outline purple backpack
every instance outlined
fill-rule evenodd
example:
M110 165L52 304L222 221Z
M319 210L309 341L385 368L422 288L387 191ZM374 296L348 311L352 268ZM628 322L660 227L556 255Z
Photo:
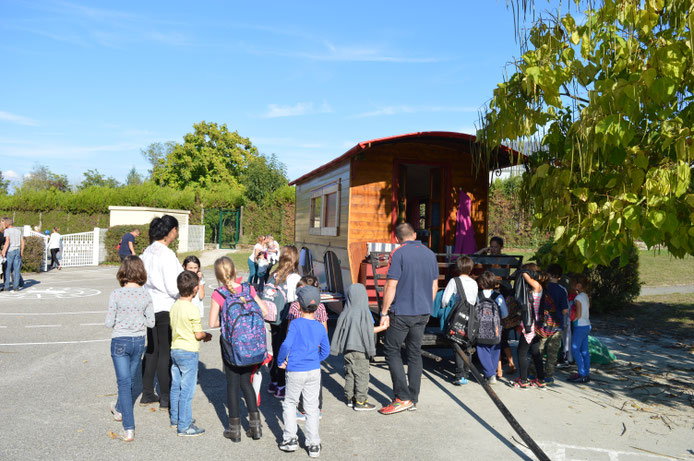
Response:
M223 357L225 361L234 366L248 366L263 363L267 353L266 344L266 333L262 311L251 295L249 283L241 283L242 289L241 293L232 293L226 287L222 287L217 290L224 296L225 300L220 312L221 320L221 335L220 339Z

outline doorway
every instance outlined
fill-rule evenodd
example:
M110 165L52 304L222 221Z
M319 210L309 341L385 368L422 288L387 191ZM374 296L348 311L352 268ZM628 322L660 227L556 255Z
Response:
M394 196L395 200L394 206L395 214L394 225L406 222L410 223L415 231L419 240L433 251L439 253L443 252L445 228L445 219L447 206L445 199L445 185L447 178L445 165L430 163L396 163L395 168L396 173L395 190Z

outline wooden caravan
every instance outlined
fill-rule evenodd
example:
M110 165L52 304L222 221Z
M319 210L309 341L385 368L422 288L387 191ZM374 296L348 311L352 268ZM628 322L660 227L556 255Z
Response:
M295 245L310 250L315 274L330 291L339 291L356 282L365 278L367 247L368 242L395 243L394 227L399 223L407 221L416 229L418 238L437 253L452 253L456 238L456 221L460 199L466 194L469 199L469 215L477 248L486 247L489 185L489 171L510 166L514 152L504 147L493 154L491 166L472 161L478 146L473 135L453 132L419 132L359 143L341 156L289 183L296 186ZM325 254L330 262L326 277ZM341 275L341 283L334 280Z

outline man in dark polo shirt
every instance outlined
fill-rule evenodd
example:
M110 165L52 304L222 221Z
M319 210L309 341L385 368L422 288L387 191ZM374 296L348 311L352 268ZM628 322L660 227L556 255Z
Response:
M401 246L392 252L385 288L381 316L381 325L388 325L385 335L384 350L393 383L394 401L380 410L381 414L392 414L407 410L415 409L420 389L422 370L421 346L425 327L433 309L433 300L438 288L438 265L434 253L420 242L415 240L416 235L411 225L406 222L397 226L395 230L396 237ZM401 354L402 345L405 344L408 368L406 376Z
M137 227L131 231L123 235L118 252L122 263L126 256L136 255L136 252L134 248L134 242L136 238L140 235L140 231Z

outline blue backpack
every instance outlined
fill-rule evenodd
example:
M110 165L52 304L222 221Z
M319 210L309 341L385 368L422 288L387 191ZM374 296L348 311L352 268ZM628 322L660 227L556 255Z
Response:
M241 293L231 293L226 287L222 287L217 290L224 296L225 300L220 312L221 322L221 335L220 339L223 357L225 361L234 366L248 366L263 363L267 353L266 344L266 333L262 311L251 295L249 284L243 282Z

